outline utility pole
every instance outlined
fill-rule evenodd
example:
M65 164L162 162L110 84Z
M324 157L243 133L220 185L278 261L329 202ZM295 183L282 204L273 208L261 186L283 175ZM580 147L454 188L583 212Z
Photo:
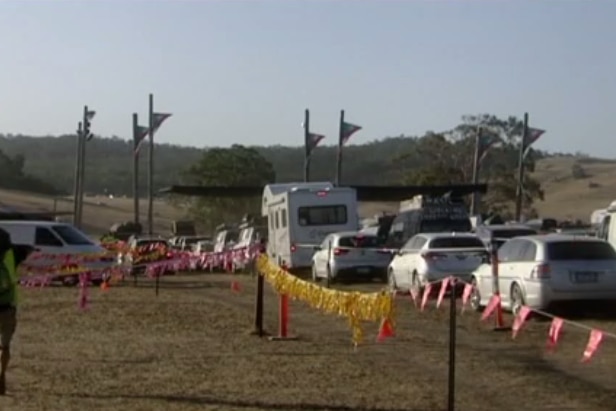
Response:
M479 178L480 158L480 151L482 135L482 130L480 126L478 126L476 134L473 164L473 169L472 184L477 186ZM471 209L471 216L476 216L478 212L480 195L478 191L474 191L472 196Z
M139 155L138 148L141 141L140 141L138 133L139 132L138 121L138 114L134 112L132 116L133 130L133 140L134 144L133 149L133 191L134 213L134 222L137 227L140 223L139 196Z
M336 168L335 185L340 187L342 175L342 153L345 134L344 136L344 125L345 111L341 109L340 113L339 132L337 156Z
M305 147L304 170L304 182L310 182L310 164L311 146L309 126L310 116L309 111L307 108L305 111L305 116L303 125L304 127L304 139Z
M526 142L528 133L528 115L527 111L524 115L523 129L519 152L518 175L518 181L516 197L515 217L516 221L521 222L521 217L523 201L524 169L524 154L526 146Z
M148 234L153 235L153 209L154 195L153 178L154 170L153 166L154 152L154 102L153 95L151 92L149 95L149 153L148 176L148 213L147 217L148 221Z
M78 190L77 222L76 226L80 228L82 227L83 217L83 209L84 187L85 164L86 144L89 141L93 138L93 134L91 132L91 121L95 115L95 111L89 110L87 105L86 105L83 112L81 144L79 156L81 160L80 162L78 184Z
M73 204L73 225L79 226L79 193L81 173L82 154L82 146L84 143L83 139L82 122L79 122L77 131L76 140L75 166L74 177Z

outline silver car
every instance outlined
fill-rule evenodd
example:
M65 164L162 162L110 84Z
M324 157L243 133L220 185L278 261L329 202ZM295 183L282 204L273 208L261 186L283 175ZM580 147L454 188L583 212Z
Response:
M541 310L549 308L553 303L571 301L608 300L616 300L616 252L610 244L597 238L556 234L516 237L506 242L498 251L498 281L503 307L516 313L522 305ZM470 303L478 310L487 305L493 291L492 268L490 264L484 264L474 271L472 280L476 287Z
M386 280L387 267L391 259L390 252L381 248L377 236L358 232L341 232L328 235L320 245L315 247L315 253L312 258L312 277L315 282L327 278L331 281L335 281L344 275L351 275L370 279L377 278Z

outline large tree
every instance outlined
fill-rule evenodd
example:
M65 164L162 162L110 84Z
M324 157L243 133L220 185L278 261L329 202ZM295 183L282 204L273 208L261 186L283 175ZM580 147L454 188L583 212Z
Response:
M414 152L404 154L395 161L405 158L414 158L416 167L410 168L405 175L404 182L418 184L446 184L471 182L475 142L478 129L481 127L483 133L495 137L498 141L487 152L480 166L479 181L489 183L488 194L484 197L481 212L497 212L510 217L514 209L517 187L517 171L523 124L518 118L510 116L506 119L501 119L491 114L464 115L460 124L452 129L439 133L430 132L418 140ZM533 215L532 203L538 199L543 200L543 192L538 182L527 175L533 171L539 153L531 150L523 162L525 170L523 205L526 215Z
M238 145L234 145L230 148L213 148L204 151L202 156L197 163L188 168L183 174L184 183L189 184L208 186L262 186L275 181L275 174L272 164L259 154L255 148ZM234 199L230 198L216 198L202 197L188 200L187 204L191 215L197 222L205 228L210 229L221 223L237 223L244 214L260 214L261 198Z

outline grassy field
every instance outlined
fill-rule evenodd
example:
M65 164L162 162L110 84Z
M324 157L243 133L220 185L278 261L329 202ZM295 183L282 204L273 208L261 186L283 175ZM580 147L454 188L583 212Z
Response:
M606 207L612 200L616 199L616 161L608 160L586 159L570 157L552 157L538 162L534 176L540 181L545 191L545 201L537 201L535 205L541 215L547 217L579 219L587 223L593 210ZM107 231L112 224L132 220L133 209L132 198L109 198L100 196L85 198L84 215L85 230L93 234L101 234ZM4 190L0 190L0 203L27 210L54 210L54 198L36 195L28 193ZM184 217L186 212L177 209L162 200L156 200L155 205L155 231L168 234L171 221ZM395 211L399 205L395 203L361 203L359 212L362 217L369 217L381 211ZM59 211L72 211L72 203L70 199L60 199L55 201L55 208ZM582 167L586 176L582 178L573 178L572 168L576 164ZM147 203L145 199L140 202L142 219L146 219Z
M152 283L142 279L136 288L129 282L106 291L92 290L88 311L77 310L77 290L66 288L25 289L8 382L8 396L0 399L1 411L67 410L245 410L372 410L441 411L446 405L448 318L447 306L436 309L433 304L422 314L410 304L408 296L397 297L397 336L383 343L375 343L376 324L365 325L366 340L355 352L350 344L350 330L343 319L322 314L298 302L291 302L291 333L299 337L297 341L272 342L249 335L253 320L254 286L251 277L226 274L196 274L163 278L160 296L155 296ZM612 411L616 402L616 341L607 338L590 364L579 363L589 334L565 325L558 351L549 355L544 349L549 322L530 321L514 341L508 333L492 331L491 324L481 323L477 314L468 310L457 318L457 411L527 410ZM268 332L276 333L276 298L266 284L265 319ZM583 323L616 332L616 322L585 319ZM343 286L373 292L382 286L376 283ZM240 281L241 291L235 294L229 289L232 278Z

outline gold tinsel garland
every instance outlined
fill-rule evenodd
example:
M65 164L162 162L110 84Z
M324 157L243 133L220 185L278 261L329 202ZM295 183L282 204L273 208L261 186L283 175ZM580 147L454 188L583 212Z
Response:
M394 312L393 293L386 291L371 293L351 292L328 289L313 283L302 280L290 274L269 260L267 256L261 255L257 261L257 269L279 294L286 294L290 299L306 302L313 308L331 314L346 317L352 330L352 340L355 345L363 340L363 332L361 326L361 321L388 321L393 330L394 324Z

